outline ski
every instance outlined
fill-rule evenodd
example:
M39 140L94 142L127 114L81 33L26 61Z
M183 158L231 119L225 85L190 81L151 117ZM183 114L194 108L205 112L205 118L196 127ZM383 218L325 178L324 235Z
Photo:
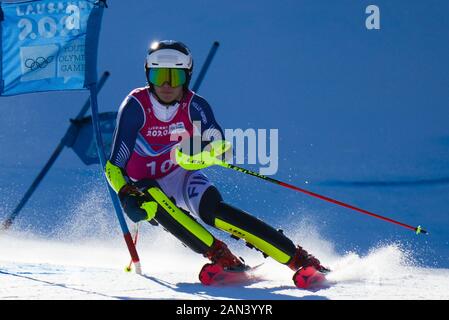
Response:
M312 266L307 266L309 267L304 267L300 269L294 274L293 279L294 282L297 287L303 289L314 289L319 288L327 284L327 280L325 276L326 272L319 272L316 268Z
M261 280L253 272L262 264L252 267L247 266L240 270L224 269L221 265L209 263L209 264L204 265L199 274L199 279L202 284L208 286L223 286L230 285L247 284L254 281Z

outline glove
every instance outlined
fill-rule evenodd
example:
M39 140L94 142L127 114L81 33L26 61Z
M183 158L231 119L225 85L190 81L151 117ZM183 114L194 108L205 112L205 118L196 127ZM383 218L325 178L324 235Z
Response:
M197 170L209 167L216 164L219 165L223 163L223 160L217 158L227 153L231 150L232 146L230 142L223 140L215 140L207 145L203 150L203 151L197 154L191 155L184 153L177 147L175 151L175 155L176 163L186 170Z
M147 221L151 221L154 217L157 211L157 202L152 198L150 194L142 192L134 185L127 184L122 187L118 193L119 198L124 211L131 220L136 223L143 220Z

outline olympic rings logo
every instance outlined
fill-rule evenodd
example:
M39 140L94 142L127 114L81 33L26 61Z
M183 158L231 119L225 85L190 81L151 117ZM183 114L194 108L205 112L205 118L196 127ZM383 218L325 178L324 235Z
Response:
M33 71L39 69L39 68L42 69L48 66L48 64L52 62L54 57L55 56L50 56L46 58L39 56L41 57L39 57L35 59L30 58L26 59L24 64L25 66Z

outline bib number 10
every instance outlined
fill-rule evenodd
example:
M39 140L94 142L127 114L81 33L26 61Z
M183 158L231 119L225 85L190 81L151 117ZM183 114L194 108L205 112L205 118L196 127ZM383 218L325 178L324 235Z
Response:
M164 161L163 161L160 166L160 172L162 173L166 173L170 171L173 168L174 164L171 160L172 159L168 159ZM146 164L147 168L149 168L150 171L150 175L154 176L155 174L156 176L156 169L157 165L156 161L152 161L152 162Z

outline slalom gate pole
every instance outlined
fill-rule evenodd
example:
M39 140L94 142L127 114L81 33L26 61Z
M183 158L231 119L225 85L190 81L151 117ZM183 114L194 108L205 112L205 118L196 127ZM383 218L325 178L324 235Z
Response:
M219 45L219 41L214 41L214 42L203 65L195 82L195 83L192 88L192 91L196 92L199 88L202 82L215 54L218 49Z
M133 240L134 246L138 246L137 245L139 230L139 223L135 223L134 230L134 238ZM126 267L125 266L125 271L127 272L131 272L132 268L133 260L132 262L132 258Z
M68 142L75 139L77 134L77 128L72 122L66 133L54 151L49 159L33 182L24 195L16 207L3 222L0 230L7 230L13 223L15 219L19 214L21 210L25 205L54 163L65 146L68 145ZM88 99L83 106L81 110L75 119L76 120L81 120L84 116L90 106L90 100ZM110 74L107 70L101 77L97 86L99 92L108 78Z
M141 274L141 270L140 261L137 251L125 220L118 198L114 190L107 184L108 190L110 194L117 217L128 249L131 256L131 259L134 264L136 268L136 273ZM97 95L96 84L89 86L91 103L92 117L93 130L97 148L98 156L99 156L102 173L106 163L106 156L104 152L103 142L99 124L98 108L97 99Z
M246 174L251 175L270 182L296 191L301 192L313 197L341 206L345 207L364 214L395 224L414 231L418 234L425 234L429 233L420 226L414 227L403 223L368 211L334 199L312 192L289 184L260 174L225 162L217 159L216 164L226 168L232 169Z

